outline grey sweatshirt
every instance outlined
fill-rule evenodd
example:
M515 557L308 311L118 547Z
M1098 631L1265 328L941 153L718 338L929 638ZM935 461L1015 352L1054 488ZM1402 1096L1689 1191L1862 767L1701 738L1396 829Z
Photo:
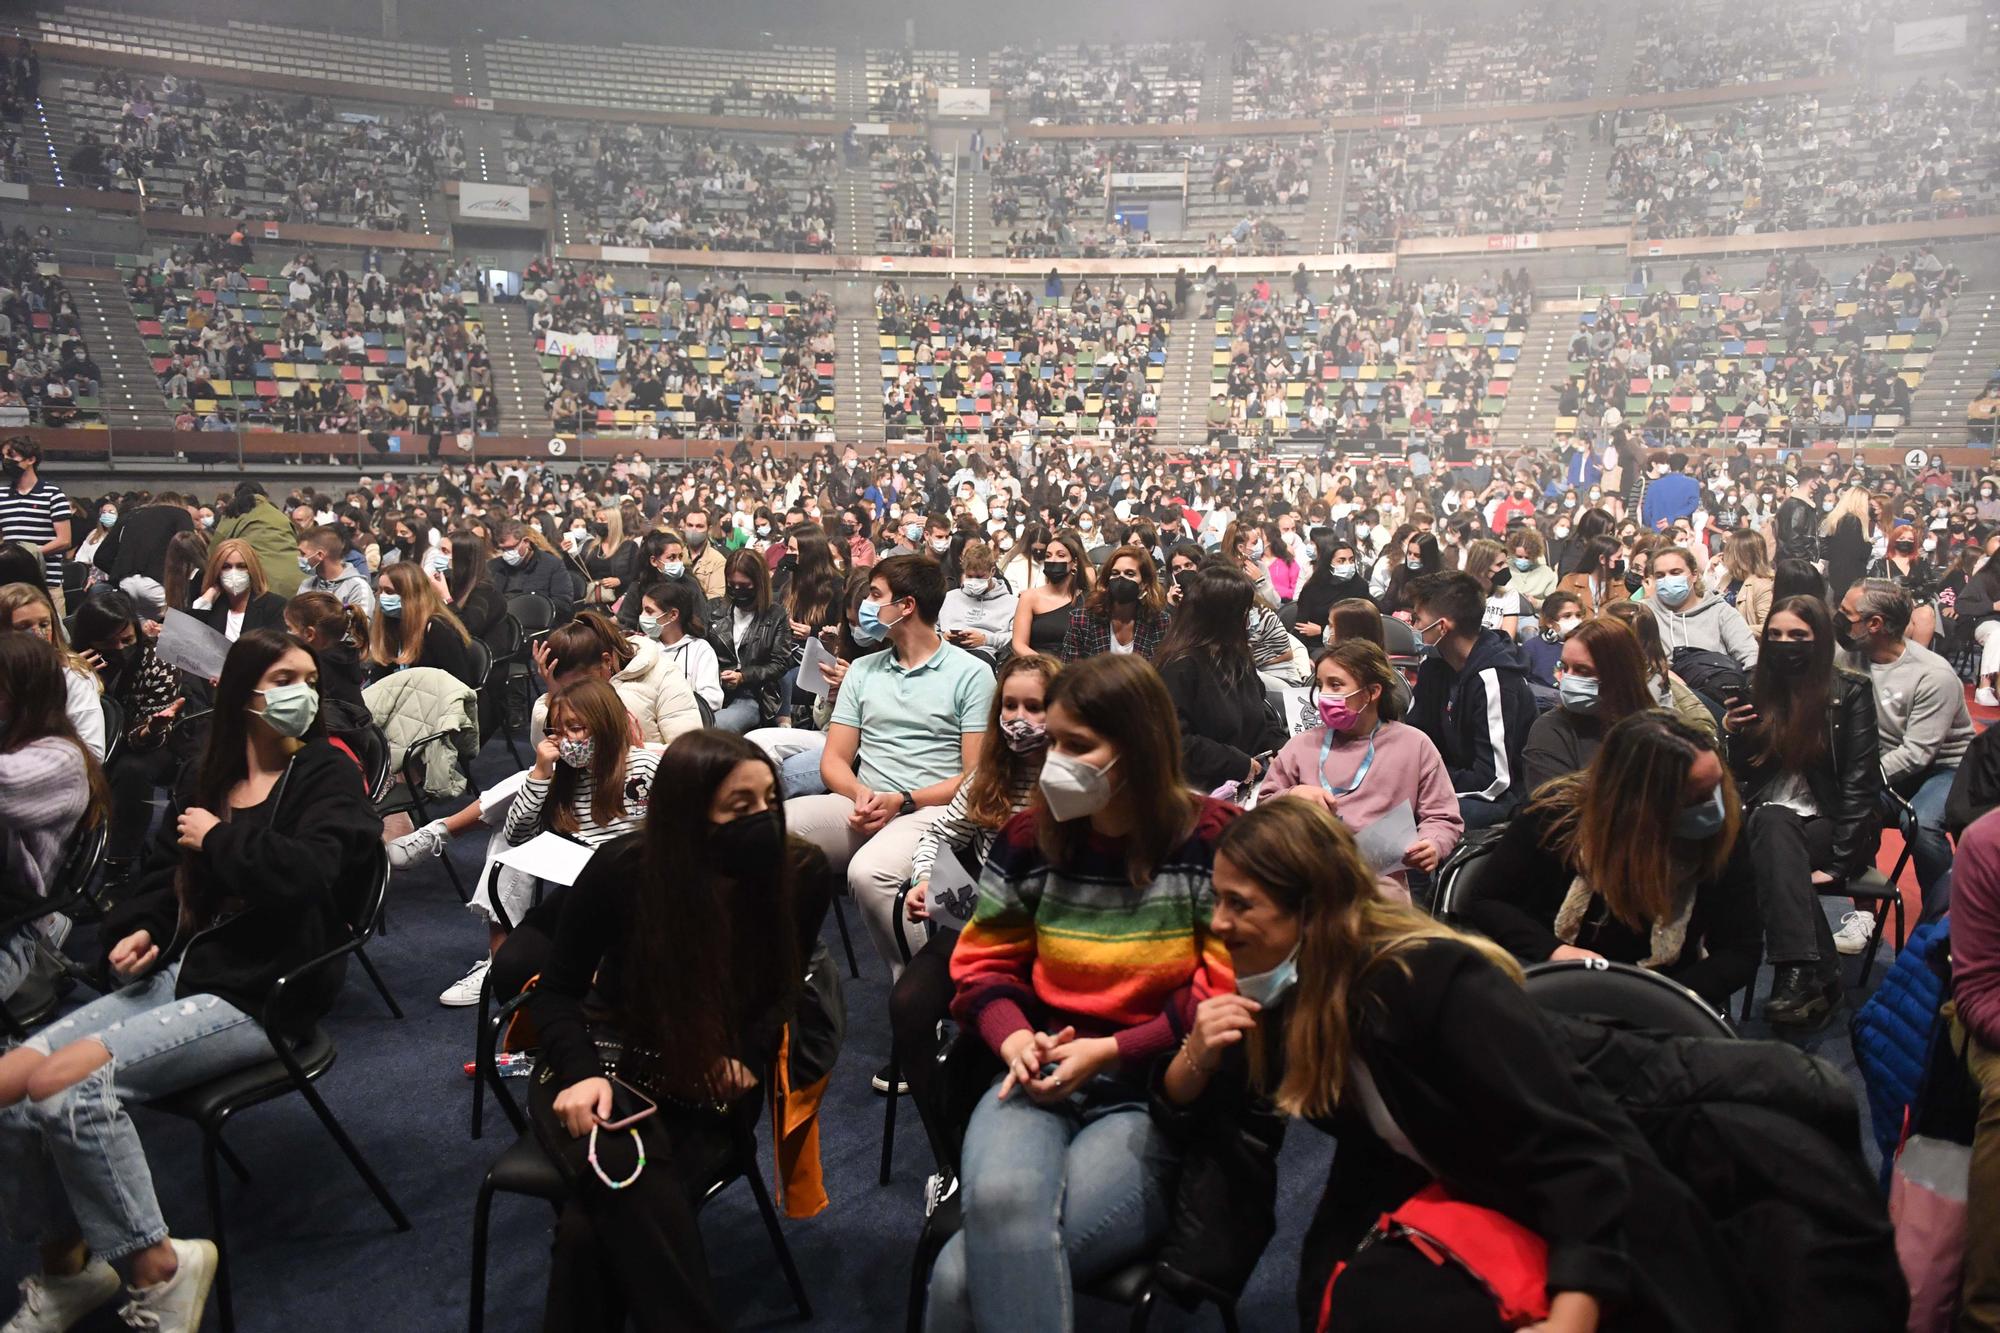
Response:
M1960 679L1945 658L1911 641L1906 641L1901 656L1892 662L1876 664L1859 651L1840 653L1842 664L1871 676L1876 698L1881 767L1885 781L1892 784L1935 767L1956 768L1975 734Z
M1747 673L1758 660L1758 642L1739 612L1714 594L1706 594L1698 600L1692 600L1676 613L1650 599L1642 602L1656 617L1663 645L1670 655L1679 648L1690 647L1723 653L1734 659Z

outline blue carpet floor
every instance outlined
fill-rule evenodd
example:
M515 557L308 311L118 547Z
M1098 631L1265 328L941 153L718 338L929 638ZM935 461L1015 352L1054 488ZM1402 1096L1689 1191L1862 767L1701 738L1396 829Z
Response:
M409 1017L395 1021L356 968L328 1022L340 1056L318 1087L408 1213L414 1230L399 1235L299 1097L289 1097L242 1114L227 1137L252 1175L249 1183L223 1178L239 1325L244 1330L428 1333L466 1326L472 1209L482 1175L511 1133L490 1105L485 1139L468 1138L470 1083L461 1068L471 1055L476 1010L441 1008L434 997L474 960L483 944L483 929L459 902L440 866L399 875L390 894L390 931L368 949ZM861 979L847 982L848 1040L823 1111L822 1146L831 1206L814 1219L786 1223L786 1233L816 1309L815 1327L845 1331L899 1329L930 1156L909 1103L898 1117L895 1175L887 1188L876 1183L883 1106L868 1077L887 1060L886 972L864 952ZM744 1328L797 1326L749 1191L738 1183L703 1212L703 1230L725 1307ZM1297 1245L1325 1177L1331 1142L1303 1126L1290 1136L1281 1164L1280 1230L1240 1308L1245 1330L1290 1328ZM536 1201L502 1196L495 1205L486 1326L497 1333L538 1328L547 1269L550 1211ZM141 1111L140 1122L168 1223L176 1235L210 1235L200 1180L198 1135L183 1123ZM1806 1044L1853 1076L1843 1018ZM11 1285L33 1260L27 1246L7 1245L0 1260L0 1281ZM491 783L513 768L503 744L489 744L476 772ZM1122 1311L1083 1301L1082 1327L1123 1327ZM1218 1327L1213 1310L1184 1317L1169 1307L1155 1328ZM462 840L453 857L468 884L478 871L478 840ZM85 1331L120 1328L108 1310L81 1326ZM840 948L829 918L827 940Z

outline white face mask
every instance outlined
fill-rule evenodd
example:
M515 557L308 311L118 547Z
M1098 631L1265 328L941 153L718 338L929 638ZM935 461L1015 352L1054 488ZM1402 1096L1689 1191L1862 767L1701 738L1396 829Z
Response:
M976 599L984 596L988 591L991 585L991 580L987 578L967 578L962 581L961 587L966 595Z
M1558 618L1556 625L1559 632L1566 636L1574 632L1581 624L1580 618L1572 616Z
M1061 822L1087 817L1101 811L1109 801L1113 789L1106 775L1116 763L1116 759L1101 769L1073 756L1051 749L1044 761L1038 784L1052 817Z
M232 597L243 594L250 588L250 576L248 570L238 569L227 569L222 572L219 579L222 589Z

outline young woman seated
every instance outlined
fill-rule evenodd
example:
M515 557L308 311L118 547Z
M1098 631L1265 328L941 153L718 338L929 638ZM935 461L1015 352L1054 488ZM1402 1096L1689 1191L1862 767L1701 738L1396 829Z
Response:
M353 762L322 737L314 656L291 635L257 629L242 634L225 659L204 754L184 775L133 893L106 923L110 970L122 986L80 1009L0 1059L0 1213L16 1235L40 1240L42 1273L27 1280L28 1327L65 1327L118 1295L121 1270L129 1286L123 1315L130 1326L190 1333L198 1327L217 1261L213 1244L169 1237L138 1133L126 1109L271 1057L273 1039L300 1037L329 1009L342 977L329 969L304 989L288 989L279 1033L261 1026L273 983L342 940L380 854L380 827Z
M1120 546L1109 553L1102 564L1102 577L1094 591L1079 605L1073 605L1061 649L1063 661L1072 662L1101 653L1134 654L1151 659L1157 651L1168 622L1165 599L1150 552L1138 546Z
M257 553L245 539L228 539L217 543L210 552L201 579L201 591L188 610L233 643L247 629L285 629L285 598L270 590Z
M1386 1236L1362 1245L1383 1217L1416 1202L1469 1220L1481 1233L1538 1239L1547 1249L1536 1333L1591 1333L1601 1327L1687 1330L1733 1326L1719 1245L1693 1197L1663 1171L1619 1107L1558 1043L1522 987L1520 965L1491 941L1457 932L1384 893L1347 833L1319 804L1280 796L1225 828L1215 852L1212 934L1228 947L1237 990L1203 999L1179 1051L1158 1073L1156 1111L1171 1140L1193 1151L1256 1127L1273 1111L1303 1118L1339 1143L1299 1261L1299 1326L1351 1333L1495 1333L1521 1325L1502 1317L1492 1289L1457 1263L1440 1263L1408 1239ZM1709 1324L1687 1324L1688 1311L1716 1315ZM1216 1234L1211 1246L1226 1249L1238 1237ZM1653 1298L1671 1290L1671 1309Z
M50 643L63 667L64 709L72 727L93 758L101 762L105 756L107 739L99 678L91 664L68 647L61 621L45 588L38 583L13 583L0 586L0 634L16 630Z
M483 682L478 679L468 631L438 595L434 584L414 563L400 562L383 567L375 576L376 598L368 645L368 669L371 680L379 680L398 671L414 667L440 668L462 683L476 689Z
M638 626L640 635L657 643L663 658L681 672L696 696L707 703L711 712L722 707L725 700L717 651L707 636L706 605L696 589L687 581L656 578L644 584Z
M1635 712L1610 729L1590 767L1543 785L1504 834L1461 909L1466 919L1524 961L1599 957L1654 969L1694 990L1719 1007L1755 976L1761 944L1756 878L1737 794L1714 737L1661 710Z
M528 1091L534 1130L561 1168L571 1193L558 1228L544 1327L583 1330L617 1329L631 1319L643 1330L722 1329L695 1214L702 1187L733 1152L731 1117L755 1118L758 1095L798 996L806 954L828 907L826 862L810 844L787 837L775 768L754 743L712 728L681 737L660 756L655 792L640 829L600 848L566 896L552 950L528 1008L542 1036L542 1063Z
M1423 733L1401 722L1402 711L1393 688L1397 675L1380 647L1365 638L1350 638L1322 651L1315 664L1315 687L1311 697L1316 725L1289 740L1274 758L1259 790L1264 798L1289 793L1322 805L1356 833L1401 806L1408 806L1417 828L1399 864L1383 870L1394 891L1407 899L1406 866L1428 874L1456 849L1463 835L1463 823L1451 778L1434 744Z
M1188 790L1181 775L1180 741L1164 687L1152 667L1136 656L1103 655L1064 669L1049 694L1048 747L1032 806L1006 823L988 857L977 908L952 954L953 1013L965 1030L999 1057L1000 1067L966 1127L960 1161L964 1226L944 1247L931 1274L925 1322L929 1330L1028 1328L1058 1333L1071 1327L1072 1282L1089 1282L1151 1251L1166 1232L1176 1158L1146 1112L1149 1065L1169 1052L1191 1006L1233 986L1221 945L1207 933L1212 847L1236 809ZM1248 578L1225 569L1244 590L1247 610Z
M370 629L367 615L357 606L345 606L329 592L300 593L285 604L285 628L313 649L320 668L319 688L323 702L365 720L369 715L362 697L364 666L362 656L368 647Z
M1608 730L1626 717L1657 705L1646 682L1647 668L1644 651L1635 632L1621 619L1605 616L1582 622L1563 641L1556 683L1560 706L1541 714L1531 726L1522 755L1530 792L1549 780L1585 768L1596 755Z

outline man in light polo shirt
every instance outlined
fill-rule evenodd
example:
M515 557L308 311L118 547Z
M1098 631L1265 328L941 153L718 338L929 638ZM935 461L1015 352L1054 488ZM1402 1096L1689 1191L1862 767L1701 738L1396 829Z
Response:
M995 684L992 669L979 659L943 640L934 627L947 590L938 562L917 555L889 557L877 563L853 634L864 643L887 637L890 649L855 660L840 683L820 767L827 794L795 797L785 803L789 830L819 846L835 870L844 870L879 952L895 974L903 964L894 933L903 923L893 921L895 895L909 878L915 845L923 828L941 815L977 758Z

